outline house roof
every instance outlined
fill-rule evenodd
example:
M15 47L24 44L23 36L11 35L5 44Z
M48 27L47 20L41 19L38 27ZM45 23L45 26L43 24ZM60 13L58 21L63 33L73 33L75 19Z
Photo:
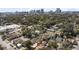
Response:
M16 24L11 24L13 25L4 26L0 26L0 31L5 31L7 29L17 28L20 27L20 26Z

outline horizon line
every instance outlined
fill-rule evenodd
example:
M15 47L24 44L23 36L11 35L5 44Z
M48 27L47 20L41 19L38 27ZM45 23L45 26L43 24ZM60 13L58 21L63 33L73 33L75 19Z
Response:
M27 12L33 10L37 10L44 9L44 11L55 11L57 9L55 8L0 8L0 12ZM62 12L65 11L79 11L79 8L60 8Z

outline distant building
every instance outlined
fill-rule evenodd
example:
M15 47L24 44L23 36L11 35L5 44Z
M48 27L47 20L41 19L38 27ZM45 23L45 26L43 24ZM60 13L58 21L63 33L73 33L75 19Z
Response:
M41 13L44 13L44 9L41 9Z
M59 8L57 8L55 12L56 13L61 13L61 9Z

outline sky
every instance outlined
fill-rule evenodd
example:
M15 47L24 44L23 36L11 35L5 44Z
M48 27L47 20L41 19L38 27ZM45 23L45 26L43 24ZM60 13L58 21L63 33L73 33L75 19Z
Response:
M41 8L0 8L0 12L14 12L19 11L19 12L23 11L27 11L34 10L43 9ZM63 11L79 11L79 8L59 8ZM51 10L55 11L57 9L55 8L42 8L46 11L50 11Z
M79 3L79 0L71 0L73 1L69 0L0 0L0 12L10 12L23 11L28 11L33 9L34 11L34 9L45 8L45 11L49 11L50 9L55 11L56 9L54 8L61 8L62 11L79 11L79 5L78 7Z

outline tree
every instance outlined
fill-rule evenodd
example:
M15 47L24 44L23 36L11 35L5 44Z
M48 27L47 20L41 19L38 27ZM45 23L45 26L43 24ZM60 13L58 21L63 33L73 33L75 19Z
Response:
M57 50L58 46L56 41L52 40L49 40L48 45L48 47L52 48Z
M3 50L4 49L0 43L0 50Z
M30 51L32 49L31 44L32 46L32 42L29 40L25 41L22 43L22 46L28 48Z
M72 23L68 23L64 25L63 31L64 35L65 35L69 38L73 36L74 36L75 33L74 32L73 28L74 28Z

